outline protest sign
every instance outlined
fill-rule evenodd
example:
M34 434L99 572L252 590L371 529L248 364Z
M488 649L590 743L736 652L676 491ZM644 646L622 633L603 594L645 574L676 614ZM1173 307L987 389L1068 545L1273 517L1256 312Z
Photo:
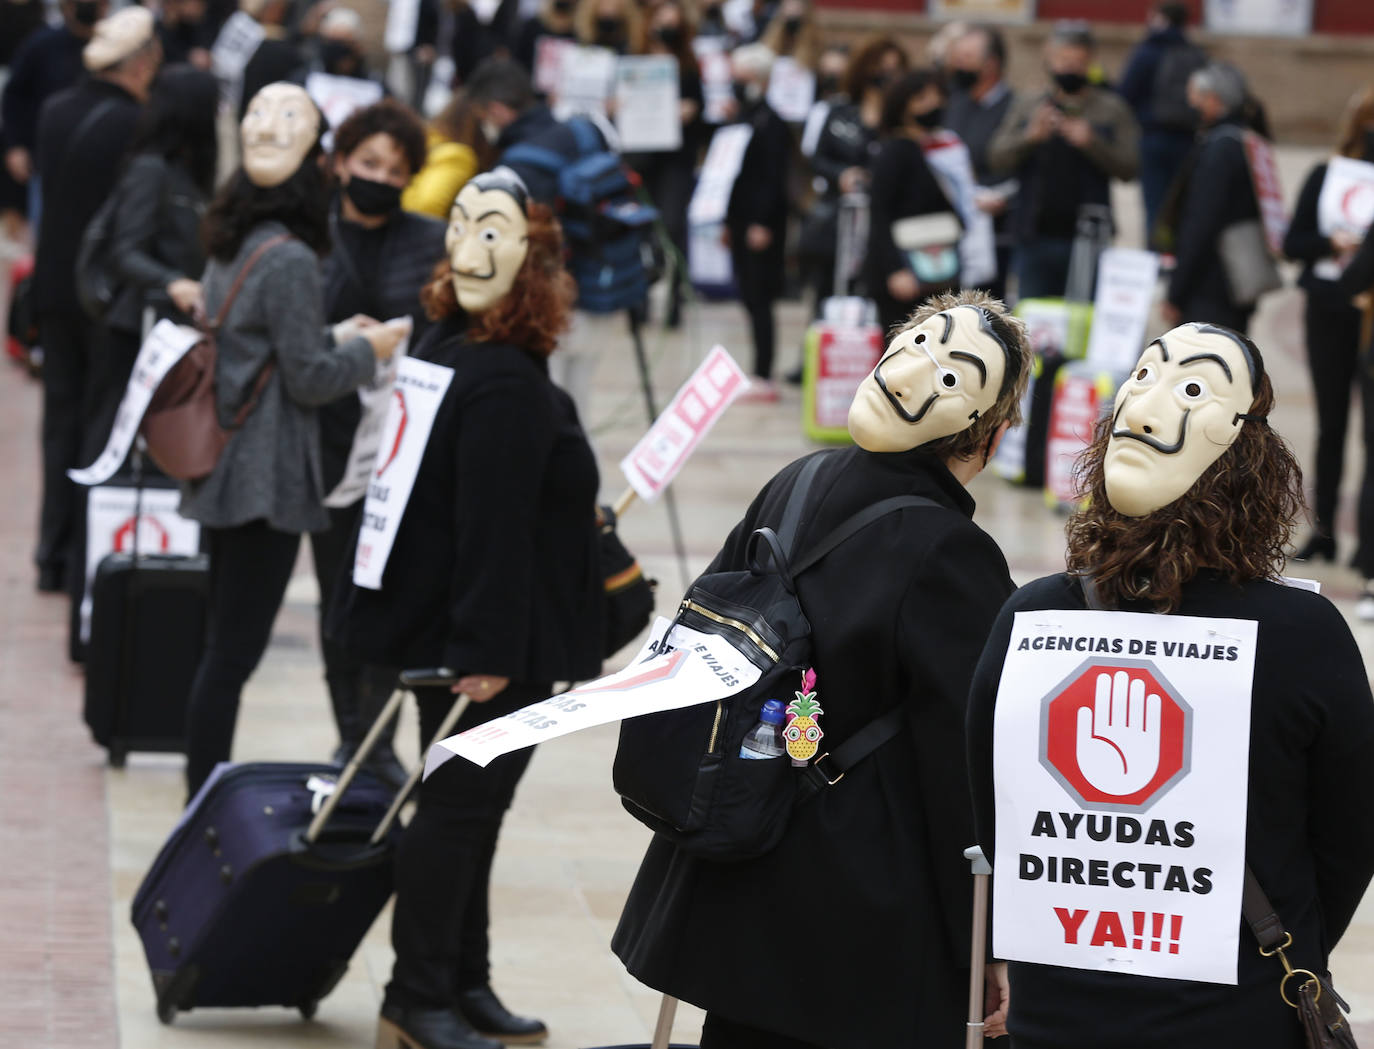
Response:
M1100 256L1092 322L1087 353L1087 360L1110 370L1124 372L1131 369L1140 354L1158 279L1158 258L1153 252L1123 248L1107 248Z
M393 55L405 54L415 46L419 22L420 0L389 0L384 32L384 44L387 51Z
M848 442L848 412L858 387L872 371L882 354L884 346L883 328L865 319L851 323L820 322L812 325L806 333L804 352L807 366L803 384L803 424L806 435L814 440Z
M704 100L703 119L707 124L718 125L726 122L733 99L729 54L722 37L698 37L693 40L693 47L700 68Z
M624 670L588 683L441 741L426 755L425 776L456 755L483 767L499 756L582 730L626 718L721 700L754 684L762 672L724 638L679 625L669 633L670 622L658 616L645 645Z
M86 468L68 470L68 477L79 485L101 485L115 474L127 456L154 392L173 366L203 337L199 331L164 319L156 324L142 344L104 449L94 462Z
M221 84L221 97L236 111L240 103L243 75L246 66L265 38L265 30L254 18L242 11L235 11L225 22L215 40L211 50L212 71Z
M616 103L614 123L620 137L622 149L627 152L677 151L682 145L682 129L679 92L679 73L677 61L672 55L621 56L616 65L615 99Z
M1078 968L1230 984L1236 984L1246 823L1250 711L1257 629L1255 621L1119 612L1042 610L1016 613L997 698L994 729L996 840L994 883L994 951L999 958Z
M781 56L774 61L767 91L767 104L787 123L803 123L807 118L815 99L816 74L791 57Z
M1317 228L1324 238L1341 231L1363 238L1374 218L1374 163L1337 156L1329 159L1318 202ZM1321 258L1314 265L1314 274L1324 280L1338 280L1353 254L1341 258Z
M361 417L355 433L341 481L322 501L330 509L350 506L366 493L368 483L375 468L397 372L407 353L409 340L408 335L398 347L390 360L377 362L374 378L357 391L361 407Z
M553 94L556 104L556 112L561 120L570 115L584 113L605 115L607 99L611 97L616 79L617 56L612 50L599 47L576 46L562 51L560 56L558 78Z
M1268 140L1250 130L1245 130L1242 140L1269 248L1274 256L1281 256L1283 243L1288 228L1288 218L1283 198L1278 169L1272 146Z
M535 67L533 73L533 81L536 91L547 96L554 96L558 89L564 59L567 54L576 52L578 46L575 41L559 37L543 35L537 38L535 49Z
M385 93L380 82L367 79L312 72L307 76L305 87L307 92L325 116L331 130L337 127L355 111L380 101Z
M368 485L353 567L353 581L358 587L380 589L384 570L409 499L436 415L453 377L453 369L408 357L401 359L390 395L376 458L376 468Z
M1120 377L1087 361L1073 361L1062 367L1056 375L1045 454L1045 494L1047 503L1053 507L1072 508L1078 505L1082 497L1074 476L1074 468L1079 457L1091 442L1093 429L1101 412L1107 409L1115 396Z
M950 202L958 212L964 227L959 244L960 262L960 281L966 286L975 286L993 281L997 274L994 227L992 216L977 207L978 187L967 145L952 132L942 131L929 137L922 147L924 156Z
M640 498L650 502L664 491L703 438L728 407L748 387L748 379L729 353L717 344L678 392L668 406L620 464L620 468Z

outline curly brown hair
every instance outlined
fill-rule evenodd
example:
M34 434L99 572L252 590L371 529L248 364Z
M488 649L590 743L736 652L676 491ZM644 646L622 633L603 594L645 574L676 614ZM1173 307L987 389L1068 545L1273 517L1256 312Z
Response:
M888 341L908 330L917 327L937 314L959 306L971 306L981 310L986 329L1005 351L1004 379L996 403L967 429L959 433L932 441L921 447L941 459L967 459L976 454L988 455L992 438L1004 422L1014 427L1021 423L1021 402L1032 370L1033 354L1025 323L1010 313L1002 301L981 290L963 290L935 295L928 298L903 322L894 326L888 334Z
M569 325L576 293L575 283L564 267L562 229L547 205L531 202L526 207L528 226L528 252L509 293L497 305L470 318L467 336L471 341L503 343L517 346L543 357L549 356L557 346L558 337ZM429 318L435 321L458 314L460 310L452 280L451 262L446 257L436 265L429 282L421 291L421 302Z
M1275 399L1272 385L1256 350L1257 392L1248 414L1259 418L1245 422L1235 441L1181 498L1145 516L1131 519L1113 509L1106 495L1104 461L1112 427L1110 412L1096 423L1092 442L1075 466L1075 477L1087 501L1067 522L1067 568L1072 574L1093 577L1105 606L1112 607L1131 600L1148 600L1161 613L1178 609L1184 586L1201 571L1212 570L1234 584L1279 576L1297 516L1305 510L1301 469L1288 444L1268 425L1267 418Z

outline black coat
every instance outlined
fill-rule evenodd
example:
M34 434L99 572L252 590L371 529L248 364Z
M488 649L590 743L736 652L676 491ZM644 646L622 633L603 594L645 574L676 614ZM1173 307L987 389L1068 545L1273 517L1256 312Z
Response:
M1374 706L1360 653L1342 616L1325 598L1264 580L1237 587L1208 575L1187 584L1179 614L1254 620L1259 624L1251 711L1246 859L1295 941L1288 955L1293 965L1325 972L1329 953L1349 924L1374 869ZM1247 1049L1300 1049L1305 1044L1295 1011L1279 1000L1278 987L1283 971L1277 958L1260 958L1254 938L1238 912L1240 955L1237 987L1012 962L1011 1034L1018 1049L1175 1049L1198 1046L1243 1046ZM1019 590L1001 611L974 679L969 711L968 740L979 839L990 854L996 836L992 757L995 701L1014 614L1020 610L1085 608L1080 587L1063 574L1041 579Z
M1336 256L1330 238L1320 233L1318 227L1318 205L1328 165L1323 162L1314 166L1303 184L1283 244L1284 256L1304 264L1297 283L1311 295L1329 305L1349 307L1349 296L1342 296L1337 281L1321 278L1313 272L1314 265L1323 259Z
M786 231L789 208L787 188L793 149L791 134L785 123L766 102L760 102L743 114L742 120L752 124L754 131L746 149L729 199L726 220L735 272L739 280L764 289L770 299L782 293ZM759 253L747 248L747 229L755 224L768 228L773 235L769 247Z
M418 296L438 261L444 257L445 224L431 217L399 210L380 230L368 231L339 220L337 205L331 217L331 251L322 262L325 322L332 325L361 312L382 321L409 315L415 324L409 345L416 346L429 324ZM319 410L324 491L331 491L342 477L361 414L357 393L353 392Z
M33 305L39 313L80 309L75 290L75 263L82 235L88 222L113 189L140 112L139 103L121 87L93 77L53 96L44 106L39 119L38 158L45 201L40 224L32 287ZM84 120L100 106L105 107L94 121L82 126Z
M545 361L515 346L467 342L459 322L452 318L432 327L414 355L455 370L439 410L378 591L352 586L350 557L328 622L328 634L367 661L389 666L448 666L462 673L489 673L524 683L593 678L600 669L603 619L595 508L599 482L595 458L579 423L570 397L549 380Z
M34 153L38 142L38 123L42 107L55 94L73 85L83 74L81 55L86 42L69 31L65 26L53 27L44 26L28 35L15 52L10 63L10 77L4 87L0 132L5 148L22 147Z
M827 792L795 809L782 844L757 860L724 865L692 859L661 838L651 842L611 945L637 980L730 1019L834 1049L961 1044L968 979L971 879L961 851L975 841L962 745L968 683L996 611L1013 587L997 544L971 521L973 500L945 466L922 453L874 454L849 447L821 471L798 535L801 550L857 511L892 495L923 494L948 508L907 509L882 518L798 580L800 599L812 625L822 728L835 744L897 705L909 712L909 729L870 755ZM764 488L713 563L712 570L745 568L744 544L755 527L777 526L800 465L794 462Z
M152 304L162 316L172 316L182 324L190 321L176 311L165 289L175 278L199 279L206 263L199 231L206 201L204 192L182 165L155 154L139 154L131 159L115 191L117 200L107 257L117 292L104 321L110 328L127 333L141 333L143 308Z

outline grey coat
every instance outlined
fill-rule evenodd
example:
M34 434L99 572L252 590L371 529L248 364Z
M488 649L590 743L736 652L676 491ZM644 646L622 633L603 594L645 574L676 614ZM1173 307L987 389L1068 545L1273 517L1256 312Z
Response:
M271 356L277 365L255 410L231 439L214 471L204 480L184 485L180 513L207 526L227 528L262 519L283 532L323 531L329 526L321 477L320 444L316 407L341 397L371 378L376 367L369 343L360 337L332 347L324 334L319 260L303 242L292 240L271 248L250 273L219 333L216 381L220 422L227 426L248 395L261 368ZM207 312L215 318L236 274L262 242L287 230L270 221L253 230L231 264L211 259L203 275Z

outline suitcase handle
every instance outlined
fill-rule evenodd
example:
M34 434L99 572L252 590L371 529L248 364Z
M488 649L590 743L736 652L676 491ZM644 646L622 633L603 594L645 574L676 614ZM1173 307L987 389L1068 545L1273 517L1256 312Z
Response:
M324 802L310 824L304 836L307 846L315 843L366 759L370 756L385 729L398 714L406 692L416 687L451 684L456 680L457 674L445 667L402 671L399 687L393 692L355 753L343 770L333 792ZM423 759L393 800L392 804L371 837L369 844L376 845L385 839L405 803L422 777L424 765ZM470 703L470 697L460 693L428 746L432 746L448 736Z

